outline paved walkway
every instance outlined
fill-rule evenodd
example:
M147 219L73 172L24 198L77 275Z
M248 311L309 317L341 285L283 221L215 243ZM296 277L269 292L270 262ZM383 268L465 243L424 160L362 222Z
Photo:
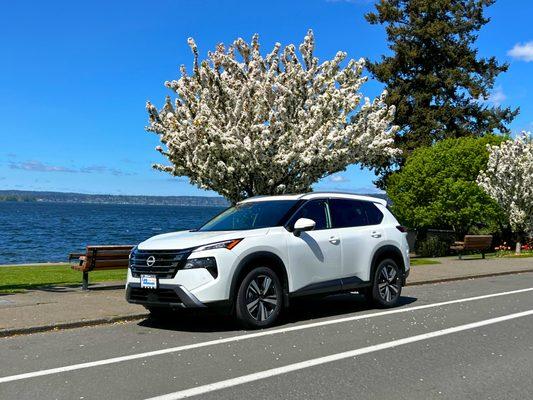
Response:
M88 325L94 325L118 321L140 319L147 316L146 310L141 306L129 304L124 300L124 290L121 282L112 282L105 284L93 285L90 291L86 292L81 291L79 287L49 287L16 294L0 295L0 337L17 334ZM412 285L503 274L526 272L533 272L533 258L507 259L473 259L459 260L452 258L439 258L441 264L413 266L408 281L408 285Z
M99 324L131 319L138 319L148 315L143 306L130 304L126 302L121 282L111 282L105 285L91 286L91 291L83 291L78 287L50 287L40 290L38 289L16 294L0 295L0 336L50 330L56 328L63 328Z
M529 272L533 271L533 257L527 258L499 258L483 259L479 256L466 256L471 258L460 260L455 257L436 258L441 264L413 266L408 281L408 285L428 283L438 281L442 281L473 278L477 277L522 272Z

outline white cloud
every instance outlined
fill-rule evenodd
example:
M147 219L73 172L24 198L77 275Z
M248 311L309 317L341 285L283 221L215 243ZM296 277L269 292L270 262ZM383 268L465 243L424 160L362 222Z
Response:
M508 55L516 59L521 60L528 62L533 61L533 41L522 44L518 43L514 45L512 49L508 51Z
M344 176L339 174L335 174L330 176L329 179L330 182L338 183L342 183L349 182L349 180L345 177Z
M500 106L507 98L501 86L497 86L494 90L490 95L487 101L491 103L495 106Z
M9 162L10 169L38 172L52 172L75 173L109 173L115 176L119 176L134 175L134 173L123 171L119 169L109 167L102 165L94 165L78 168L74 168L57 165L46 164L37 160L31 160L18 162L13 161Z
M45 164L39 161L33 160L28 161L20 162L10 162L9 167L12 169L18 169L27 171L50 172L64 172L73 173L78 172L72 168L56 165L51 165Z

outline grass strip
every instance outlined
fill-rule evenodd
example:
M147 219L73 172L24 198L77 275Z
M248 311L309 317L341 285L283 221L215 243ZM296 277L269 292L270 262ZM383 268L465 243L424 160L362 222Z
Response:
M65 285L81 285L82 281L82 273L71 269L69 265L57 265L51 264L44 266L18 266L0 267L0 293L15 293L42 286ZM116 270L108 270L94 271L89 273L89 283L112 281L125 281L127 272L125 268Z

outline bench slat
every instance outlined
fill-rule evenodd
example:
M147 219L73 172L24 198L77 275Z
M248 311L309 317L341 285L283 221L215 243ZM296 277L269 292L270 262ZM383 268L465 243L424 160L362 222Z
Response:
M107 249L111 250L116 249L116 250L125 249L130 249L134 247L133 245L90 245L86 246L87 251L88 250L96 249L97 250Z
M116 258L125 257L129 257L130 251L102 251L104 252L97 251L94 255L96 259ZM87 255L90 258L94 257L92 252Z

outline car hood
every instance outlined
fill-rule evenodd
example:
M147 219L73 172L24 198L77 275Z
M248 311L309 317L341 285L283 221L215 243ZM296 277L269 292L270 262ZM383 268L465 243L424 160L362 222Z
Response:
M248 237L265 235L269 228L241 231L182 231L163 234L152 237L144 241L137 246L141 250L176 250L192 248L208 244L227 240L244 238Z

